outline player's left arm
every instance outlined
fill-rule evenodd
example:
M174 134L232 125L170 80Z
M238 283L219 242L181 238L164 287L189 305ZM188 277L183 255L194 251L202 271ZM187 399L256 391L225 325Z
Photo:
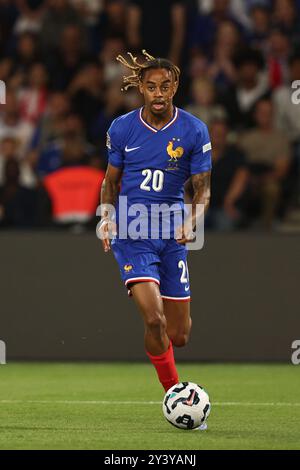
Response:
M193 229L195 227L197 214L196 213L197 205L201 205L201 215L205 215L209 207L210 202L211 188L211 170L199 173L198 173L191 176L187 183L185 190L188 194L190 202L189 202L192 206L191 216Z
M210 198L211 179L212 159L212 144L207 126L201 120L191 121L192 126L191 137L194 141L190 156L190 184L192 187L193 195L191 207L187 218L186 215L183 225L177 231L176 238L179 243L183 244L192 240L195 238L195 227L204 220L204 216L209 206Z
M191 180L193 188L194 194L192 202L192 209L193 217L192 216L193 223L194 227L196 223L196 210L197 204L203 205L204 215L207 211L209 206L210 201L211 187L211 170L205 172L193 175L192 174Z
M195 174L191 176L191 182L193 189L193 196L192 200L191 209L188 219L184 223L183 227L180 227L177 233L177 242L181 244L187 243L193 240L194 236L193 232L195 229L197 222L198 222L197 217L202 219L206 213L209 207L211 190L211 170L204 172Z
M114 207L116 204L119 192L121 177L122 177L123 169L115 167L109 163L107 168L105 177L102 183L101 190L101 195L102 217L100 222L98 226L98 229L104 251L107 252L110 250L109 230L111 230L113 234L116 234L116 224L112 220L111 215L111 207Z

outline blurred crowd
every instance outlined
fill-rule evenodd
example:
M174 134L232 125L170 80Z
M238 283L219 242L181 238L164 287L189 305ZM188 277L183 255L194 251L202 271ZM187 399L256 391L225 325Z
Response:
M300 76L300 0L34 0L0 0L0 83L6 87L6 101L0 94L0 227L40 227L80 225L95 227L95 211L99 198L99 190L107 163L105 144L107 129L114 118L143 104L136 89L121 93L123 66L114 59L130 50L138 56L144 48L152 55L169 58L181 68L181 84L175 103L206 122L210 130L213 149L212 196L206 227L217 230L250 229L257 226L271 231L284 221L289 211L300 204L300 94L296 92Z

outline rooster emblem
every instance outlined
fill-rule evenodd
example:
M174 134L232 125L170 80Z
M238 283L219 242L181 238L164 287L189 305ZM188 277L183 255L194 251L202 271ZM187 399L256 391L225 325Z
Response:
M127 264L124 266L124 270L127 272L131 271L133 269L132 265Z
M180 146L175 148L173 147L174 145L174 141L178 141L181 139L175 139L175 138L171 141L169 141L167 148L167 152L170 157L171 157L169 161L172 161L177 162L178 159L181 158L184 152L184 151L183 147Z

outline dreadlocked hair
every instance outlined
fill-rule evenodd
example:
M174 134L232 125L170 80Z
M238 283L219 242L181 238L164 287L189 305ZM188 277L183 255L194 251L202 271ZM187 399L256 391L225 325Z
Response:
M127 60L121 55L116 56L116 60L126 67L132 71L132 74L128 76L123 76L123 86L120 90L125 91L132 87L137 87L141 82L143 78L145 72L150 69L156 69L160 68L170 70L176 82L179 82L180 69L170 61L166 59L160 58L156 58L147 53L146 50L141 50L146 59L144 63L139 63L137 57L134 57L132 53L128 52L131 62Z

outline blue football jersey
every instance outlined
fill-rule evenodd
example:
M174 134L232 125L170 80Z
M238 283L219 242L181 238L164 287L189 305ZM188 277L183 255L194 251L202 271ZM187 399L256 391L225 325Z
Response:
M176 204L183 209L184 203L184 184L191 175L210 171L212 166L211 143L207 127L202 121L180 108L174 107L174 113L172 119L160 130L153 127L144 120L142 116L143 108L137 109L114 120L107 133L108 160L111 165L123 170L121 182L120 196L127 196L128 207L134 204L142 204L148 208L163 204L171 205ZM129 214L128 219L132 219Z

